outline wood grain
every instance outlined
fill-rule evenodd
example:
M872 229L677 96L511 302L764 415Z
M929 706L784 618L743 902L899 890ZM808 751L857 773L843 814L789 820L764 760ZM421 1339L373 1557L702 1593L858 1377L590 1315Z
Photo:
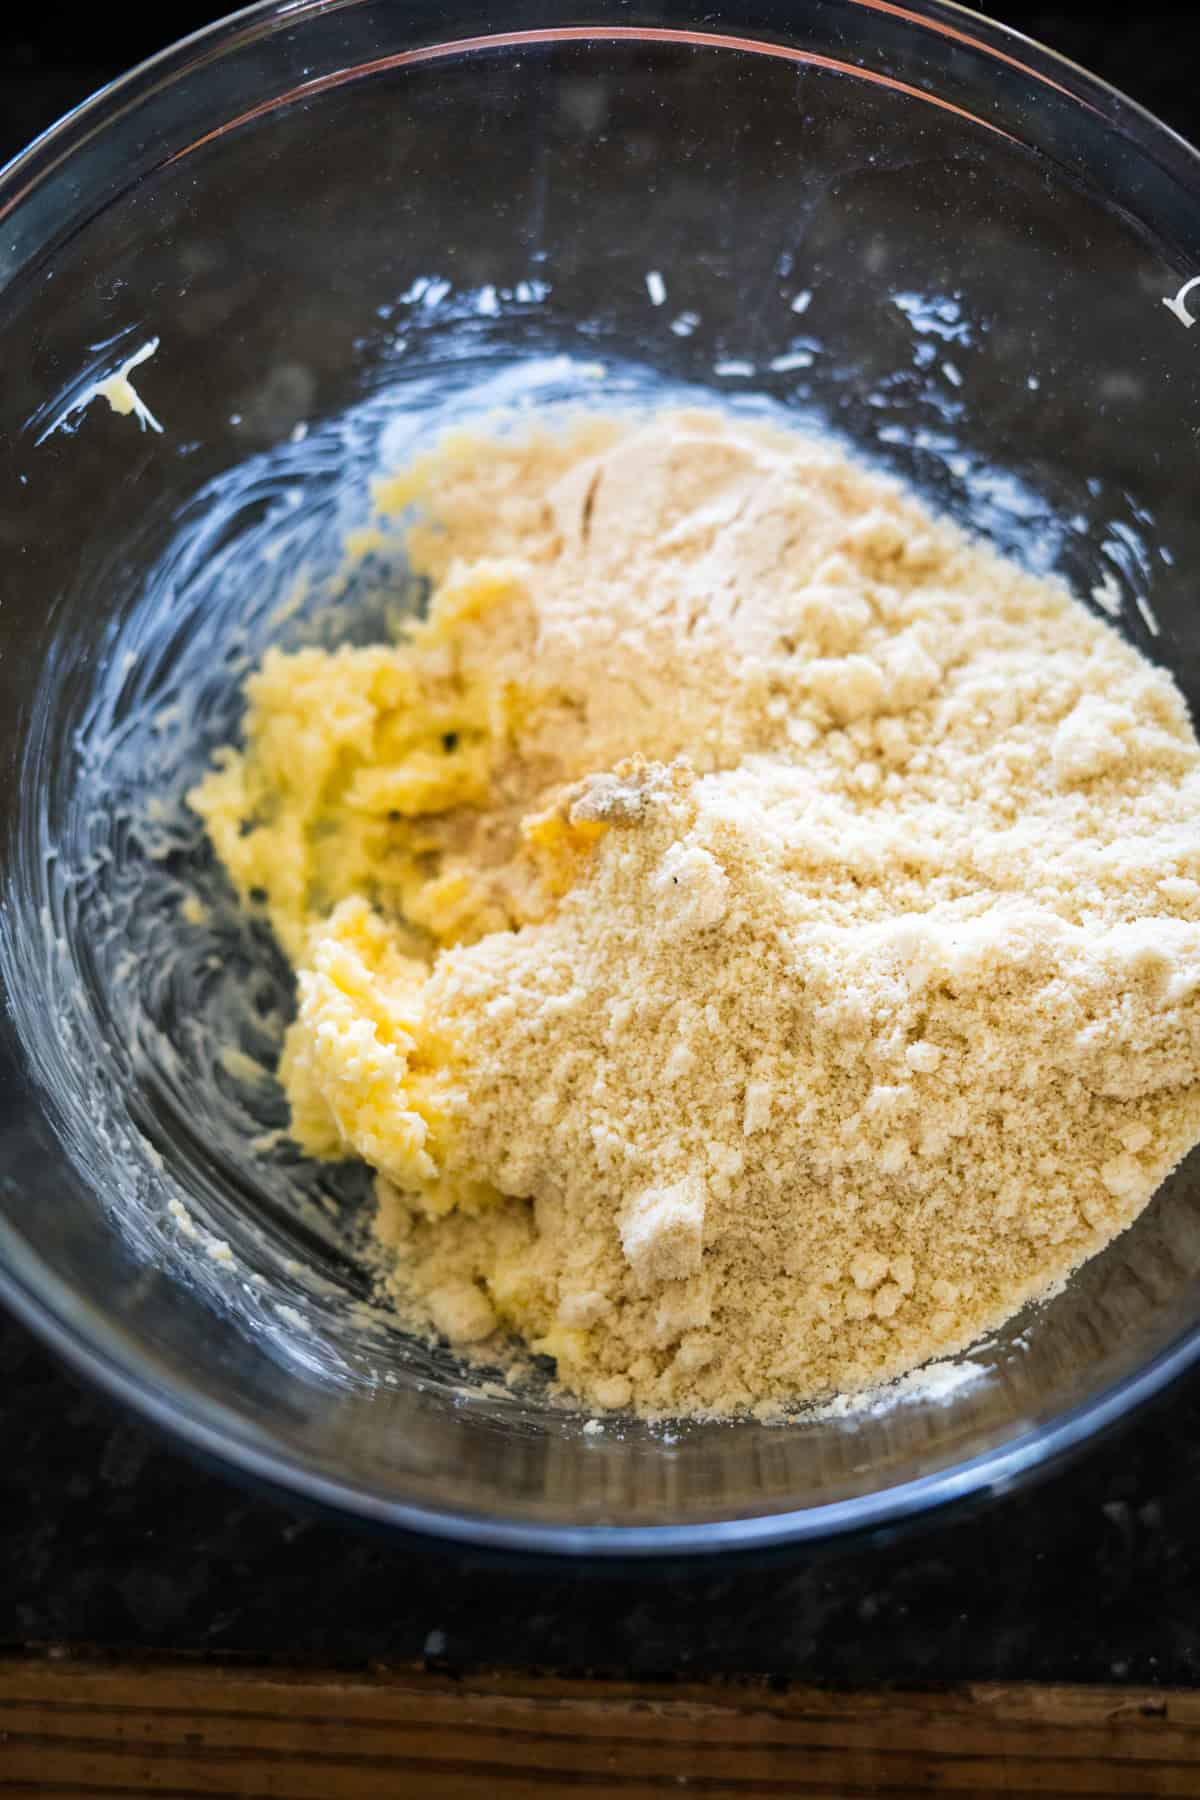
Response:
M165 1662L137 1665L59 1660L0 1659L0 1797L207 1800L461 1800L547 1800L559 1793L599 1800L660 1800L672 1793L755 1800L761 1797L968 1795L980 1800L1001 1796L1200 1796L1200 1692L982 1685L937 1690L852 1692L798 1687L780 1692L751 1681L690 1686L495 1674L457 1678L415 1668L351 1677L240 1670Z

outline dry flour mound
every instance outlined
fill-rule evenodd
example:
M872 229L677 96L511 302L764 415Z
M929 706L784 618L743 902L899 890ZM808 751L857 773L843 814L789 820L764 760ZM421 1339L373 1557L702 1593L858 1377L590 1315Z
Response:
M297 1138L312 1154L363 1157L377 1170L389 1286L404 1314L465 1345L511 1337L556 1358L562 1381L594 1406L715 1413L853 1390L955 1349L1055 1285L1129 1222L1200 1133L1200 754L1177 689L1055 583L1026 574L828 444L702 411L505 438L456 437L379 489L383 510L417 509L409 553L435 587L428 616L394 647L270 656L249 685L245 750L228 750L193 798L243 895L259 897L298 970L299 1006L281 1065Z

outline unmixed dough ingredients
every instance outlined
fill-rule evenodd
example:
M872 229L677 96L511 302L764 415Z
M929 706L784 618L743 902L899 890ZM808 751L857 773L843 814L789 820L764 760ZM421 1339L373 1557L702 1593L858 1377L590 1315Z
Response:
M507 1337L555 1358L561 1382L593 1407L720 1413L851 1391L958 1348L1056 1284L1130 1222L1200 1133L1200 751L1175 686L1053 581L1025 573L829 443L696 409L489 436L454 435L376 491L381 514L409 516L409 561L431 581L429 610L396 645L270 653L248 683L244 749L227 749L191 797L242 897L262 907L298 972L299 1003L280 1067L299 1144L318 1157L362 1157L379 1173L378 1229L393 1297L407 1318L490 1355Z

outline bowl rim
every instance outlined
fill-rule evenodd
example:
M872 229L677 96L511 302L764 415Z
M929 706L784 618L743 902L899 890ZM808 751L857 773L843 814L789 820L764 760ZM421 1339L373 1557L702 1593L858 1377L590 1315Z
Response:
M693 1556L814 1544L917 1522L966 1501L996 1498L1036 1475L1045 1475L1176 1380L1200 1359L1200 1327L1187 1328L1139 1370L1062 1412L1051 1423L1031 1426L1001 1446L933 1473L853 1499L806 1508L664 1525L554 1524L383 1498L250 1441L239 1415L218 1401L187 1396L182 1408L177 1388L148 1378L144 1357L121 1351L122 1334L110 1327L87 1331L72 1327L70 1289L35 1257L8 1225L0 1221L0 1300L77 1374L204 1459L271 1487L277 1492L363 1521L497 1550L610 1558Z
M190 69L309 16L351 10L365 0L255 0L170 43L88 95L0 166L0 222L55 166L143 93L182 78ZM1149 109L1069 57L957 0L836 0L845 8L900 20L996 58L1105 113L1110 125L1137 132L1194 174L1200 172L1200 150ZM592 39L669 37L710 45L762 51L773 42L769 36L703 30L682 21L692 16L692 0L655 0L662 13L679 13L681 23L666 30L593 21L571 27L565 23L512 31L492 30L420 46L421 57L447 56L491 44L561 40L564 34ZM617 0L589 0L591 9L616 11ZM367 63L342 72L348 80L377 65ZM284 93L269 101L271 108L293 96Z
M71 1289L8 1222L0 1218L0 1301L73 1370L202 1457L287 1495L374 1523L500 1550L613 1558L704 1554L813 1543L911 1522L973 1497L994 1496L1062 1462L1166 1387L1200 1359L1200 1317L1137 1369L1049 1419L1020 1430L996 1448L874 1493L805 1508L663 1525L560 1524L386 1498L311 1467L292 1452L253 1441L242 1417L221 1401L187 1392L170 1379L158 1377L136 1339L94 1308L81 1309ZM138 100L225 54L305 18L354 8L366 0L257 0L166 46L83 99L0 168L0 221L16 209L50 174ZM887 15L991 55L1099 113L1108 130L1133 137L1200 191L1200 151L1141 104L1061 54L1020 32L950 0L836 0L849 11ZM441 40L421 48L422 61L481 48L584 37L591 41L663 39L766 53L773 39L695 28L691 0L655 0L659 18L679 19L676 27L557 24ZM355 64L338 77L352 80L378 64ZM612 0L592 0L587 12L617 12ZM285 91L255 111L271 110L293 96Z

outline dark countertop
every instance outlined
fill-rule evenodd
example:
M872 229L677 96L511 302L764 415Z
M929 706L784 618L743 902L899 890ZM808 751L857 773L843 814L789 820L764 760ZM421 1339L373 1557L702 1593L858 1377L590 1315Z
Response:
M649 1675L760 1672L786 1679L849 1682L1014 1679L1200 1684L1200 1375L1186 1380L1122 1431L1040 1485L890 1540L672 1568L536 1564L370 1534L247 1492L210 1473L67 1375L19 1325L0 1321L0 1430L8 1450L0 1483L0 1647L71 1645L137 1652L164 1650L343 1667L425 1658L441 1666L522 1665ZM994 4L995 12L1112 79L1188 135L1200 136L1200 101L1195 90L1200 20L1154 4L1110 18L1103 6ZM122 29L107 12L75 15L51 4L0 31L0 155L6 154L119 69L159 46L147 23ZM171 14L178 33L203 22L207 9L193 4Z
M0 1419L9 1453L0 1487L0 1647L68 1645L141 1653L162 1650L343 1668L426 1659L440 1667L530 1666L646 1677L763 1673L783 1679L853 1683L1031 1679L1188 1685L1200 1680L1200 1376L1182 1383L1123 1432L1040 1485L895 1540L733 1560L625 1568L517 1560L373 1534L238 1491L66 1376L20 1328L8 1323L0 1333Z

